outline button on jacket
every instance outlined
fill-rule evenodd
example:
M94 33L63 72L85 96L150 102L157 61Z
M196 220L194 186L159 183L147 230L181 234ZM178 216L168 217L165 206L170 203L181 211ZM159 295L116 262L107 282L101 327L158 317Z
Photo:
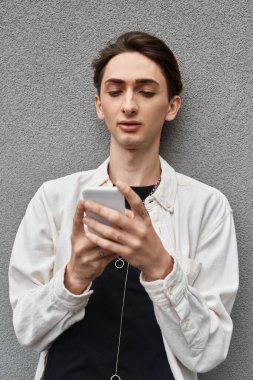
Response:
M226 359L233 327L230 315L238 287L238 263L236 239L232 211L226 197L219 191L200 182L176 172L164 159L160 157L162 173L160 185L154 193L145 199L145 206L148 211L154 227L168 253L174 257L174 266L172 272L163 280L148 282L140 274L140 281L152 300L156 318L161 330L167 357L176 380L197 380L197 372L209 371ZM64 286L64 271L71 254L71 244L70 240L73 218L77 204L85 187L112 186L107 172L109 157L99 168L74 174L44 183L38 190L29 204L16 236L9 268L10 299L13 309L14 328L19 342L23 345L32 347L41 353L35 380L43 379L43 374L47 351L51 344L60 334L85 316L85 308L92 293L90 287L81 295L71 294Z

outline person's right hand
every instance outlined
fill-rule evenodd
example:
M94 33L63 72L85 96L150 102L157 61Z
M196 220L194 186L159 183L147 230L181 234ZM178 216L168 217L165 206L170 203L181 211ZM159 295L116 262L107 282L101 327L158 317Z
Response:
M117 257L113 254L107 253L86 238L85 233L83 219L85 209L84 206L84 201L80 200L77 205L76 211L73 220L73 224L71 238L71 258L65 269L64 285L72 294L81 294L95 278L102 274L108 263Z

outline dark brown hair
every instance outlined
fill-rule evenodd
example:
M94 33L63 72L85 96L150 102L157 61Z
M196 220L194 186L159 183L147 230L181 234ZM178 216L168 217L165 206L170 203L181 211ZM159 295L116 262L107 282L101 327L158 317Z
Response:
M108 62L115 56L125 52L139 52L155 62L159 65L166 79L169 97L169 100L176 95L179 95L182 90L181 74L180 73L177 61L173 53L163 41L156 37L144 32L132 31L120 35L115 42L111 42L100 52L100 56L93 61L92 65L94 72L94 83L99 95L102 80L105 68Z

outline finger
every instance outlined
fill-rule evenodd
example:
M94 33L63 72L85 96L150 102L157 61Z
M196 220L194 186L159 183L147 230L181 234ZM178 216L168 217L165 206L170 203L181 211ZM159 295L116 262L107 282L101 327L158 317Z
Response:
M116 255L110 252L108 252L100 248L98 252L98 258L101 259L102 259L113 256L114 259L116 257Z
M77 205L75 213L73 219L73 224L72 233L74 236L81 235L83 236L85 232L84 229L83 222L82 222L84 214L85 209L83 200L79 200Z
M126 209L125 210L125 217L126 215L129 219L133 219L134 218L134 214L132 210Z
M83 220L84 224L90 227L94 232L100 236L113 241L123 244L129 243L131 240L131 236L125 231L121 229L109 226L107 226L93 219L88 217L84 217Z
M103 238L95 234L88 232L86 235L87 238L93 243L98 246L102 249L115 255L118 255L123 257L128 255L129 251L129 248L125 246L120 244Z
M98 254L99 258L103 258L109 255L108 254L106 251L105 251L101 249L98 251Z
M117 180L116 185L119 191L124 195L128 202L131 208L131 209L134 213L134 215L143 220L144 220L150 217L149 216L143 203L140 197L129 186L122 181L118 181Z
M100 259L103 263L104 267L106 267L109 263L117 258L118 257L114 254L111 254L106 256L102 259Z
M86 211L90 211L103 218L107 221L109 222L109 224L125 230L129 228L130 223L129 222L129 218L128 218L123 214L113 209L104 206L100 204L90 200L84 202Z

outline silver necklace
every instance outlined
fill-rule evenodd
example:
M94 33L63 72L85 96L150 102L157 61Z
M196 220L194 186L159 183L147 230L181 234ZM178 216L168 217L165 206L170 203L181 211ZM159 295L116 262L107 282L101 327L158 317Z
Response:
M155 184L153 188L149 194L145 199L150 196L153 195L154 191L155 192L159 185L161 181L161 177L160 177L156 184ZM143 204L145 201L146 200L143 200Z
M110 380L121 380L121 377L117 374L118 372L118 366L120 349L122 330L123 317L125 301L126 289L128 276L129 266L129 262L127 265L126 275L125 278L122 303L121 313L120 324L118 341L118 345L116 359L115 372L110 378ZM117 260L115 262L115 266L117 269L121 269L124 267L125 263L121 256L117 256ZM148 196L150 196L155 192L159 185L161 181L161 176L158 181L155 185L151 191ZM143 205L144 204L146 197L143 201Z
M116 373L111 376L110 380L121 380L121 377L117 374L118 370L118 365L120 348L122 329L123 316L125 301L126 289L128 274L129 267L129 263L128 262L127 267L125 279L123 295L121 313L120 324L118 341L118 345L116 359L115 372Z

